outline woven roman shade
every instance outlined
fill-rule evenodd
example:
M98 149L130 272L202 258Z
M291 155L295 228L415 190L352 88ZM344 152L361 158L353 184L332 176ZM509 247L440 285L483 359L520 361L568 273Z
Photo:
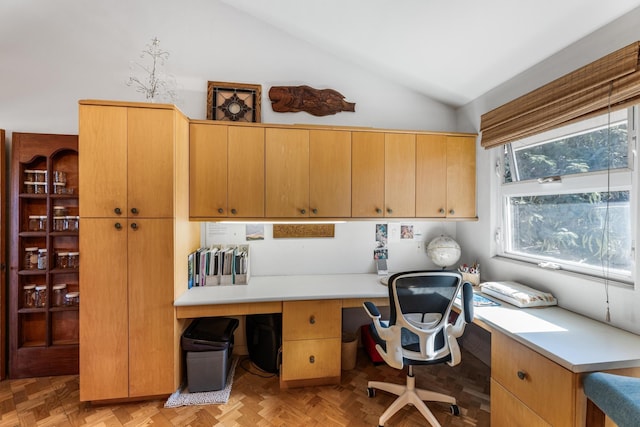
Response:
M634 43L561 77L550 83L524 95L481 116L482 147L489 148L498 146L566 124L600 114L604 114L608 111L623 108L640 101L640 69L639 58L640 41Z

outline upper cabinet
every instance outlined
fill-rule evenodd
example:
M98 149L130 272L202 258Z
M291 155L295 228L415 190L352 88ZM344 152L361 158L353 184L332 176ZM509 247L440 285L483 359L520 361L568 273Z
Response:
M265 156L264 131L263 127L231 126L220 124L191 123L190 128L190 215L191 219L208 218L264 218L264 182Z
M475 135L372 130L253 124L225 124L209 121L195 121L190 124L190 216L192 220L241 219L285 219L414 218L456 218L475 219Z

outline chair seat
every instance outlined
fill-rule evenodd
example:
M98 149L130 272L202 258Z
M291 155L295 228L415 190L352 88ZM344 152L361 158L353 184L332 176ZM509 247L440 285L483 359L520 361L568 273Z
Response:
M596 372L585 375L583 384L585 395L595 404L612 420L620 427L633 426L637 426L640 419L640 378L629 377L600 372Z

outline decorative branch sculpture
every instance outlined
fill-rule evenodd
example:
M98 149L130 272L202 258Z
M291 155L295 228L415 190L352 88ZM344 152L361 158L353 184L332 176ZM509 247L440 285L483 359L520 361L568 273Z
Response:
M355 103L346 102L343 95L332 89L317 89L304 85L300 86L273 86L269 91L269 97L272 103L272 107L275 112L297 112L304 111L316 116L321 116L332 115L342 111L355 112Z

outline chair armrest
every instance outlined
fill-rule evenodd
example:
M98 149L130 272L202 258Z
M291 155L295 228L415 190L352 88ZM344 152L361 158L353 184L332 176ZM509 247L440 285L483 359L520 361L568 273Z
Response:
M374 303L368 301L363 303L363 306L368 315L373 319L379 319L381 315L377 307Z
M464 318L466 323L472 323L474 316L473 293L473 285L469 282L464 282L462 289L462 306L464 314Z

